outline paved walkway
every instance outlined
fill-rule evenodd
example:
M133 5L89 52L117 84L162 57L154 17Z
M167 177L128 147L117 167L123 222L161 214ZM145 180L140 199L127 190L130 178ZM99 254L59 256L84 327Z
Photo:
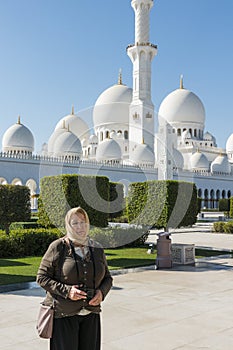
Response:
M152 267L147 269L137 269L137 273L131 272L114 276L114 287L103 304L102 321L102 350L173 350L177 349L190 350L196 349L233 350L233 259L228 258L215 258L210 260L197 262L195 267L185 266L164 270L156 270ZM48 349L48 342L37 337L35 326L39 303L43 300L44 292L39 288L30 289L0 294L0 350L43 350ZM233 249L233 243L233 235L217 235L200 231L196 232L194 227L193 232L179 232L172 234L172 241L177 240L182 244L187 239L194 243L215 248ZM156 236L152 233L150 238L155 240Z

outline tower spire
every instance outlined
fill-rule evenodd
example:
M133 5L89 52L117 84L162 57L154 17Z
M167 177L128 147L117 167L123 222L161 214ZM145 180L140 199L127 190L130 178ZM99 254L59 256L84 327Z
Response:
M149 32L150 22L149 18L151 9L153 5L153 0L132 0L131 5L135 13L135 43L128 46L127 53L131 60L133 65L133 92L132 101L130 106L129 127L129 140L131 141L129 145L129 158L132 159L135 151L135 145L139 143L139 140L144 140L144 143L150 147L153 153L154 147L154 106L151 99L151 65L153 58L157 53L157 46L149 42Z
M122 70L120 67L118 75L118 85L122 85Z
M183 76L181 73L180 80L180 89L184 89L183 80Z

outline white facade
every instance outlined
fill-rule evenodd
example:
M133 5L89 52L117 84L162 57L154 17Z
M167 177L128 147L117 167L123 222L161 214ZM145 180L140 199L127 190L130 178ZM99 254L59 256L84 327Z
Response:
M172 179L192 182L196 183L199 195L203 200L203 206L210 207L217 207L219 198L229 198L233 193L233 133L229 138L226 145L226 150L217 147L216 139L211 133L205 130L206 115L204 106L200 98L193 92L184 88L182 77L179 87L167 95L160 105L158 116L158 129L156 134L154 128L155 123L154 108L151 93L151 63L157 52L157 45L151 44L149 38L150 14L153 4L153 0L132 0L131 4L135 14L135 42L127 47L127 53L132 62L132 88L123 84L121 73L118 78L118 83L104 90L97 99L93 111L93 126L94 134L91 135L88 125L72 109L71 113L59 120L47 143L43 145L41 155L34 154L34 137L31 131L21 123L20 117L17 123L9 127L4 134L2 142L2 151L0 155L0 184L21 184L29 186L33 198L40 192L39 185L41 177L49 175L71 174L107 175L111 181L121 182L125 185L126 193L128 184L132 182L161 179ZM36 207L35 199L31 204Z

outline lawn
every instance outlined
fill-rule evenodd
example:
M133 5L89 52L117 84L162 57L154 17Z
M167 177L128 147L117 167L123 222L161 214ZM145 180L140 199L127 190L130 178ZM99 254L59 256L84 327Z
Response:
M27 257L25 258L19 258L15 259L11 258L5 259L0 259L0 285L4 285L8 284L35 281L35 277L42 257ZM152 254L147 254L148 247L134 248L112 249L106 249L105 253L107 257L108 265L110 270L120 269L150 265L155 264L156 252ZM219 255L226 253L227 252L216 251L212 251L196 249L196 258L206 257L210 256Z
M0 259L0 285L4 285L8 284L35 281L35 277L42 257L27 257L25 258L16 258ZM115 249L111 249L105 250L109 267L110 270L119 269L149 265L155 263L156 254L147 254L147 247L145 248L133 248Z

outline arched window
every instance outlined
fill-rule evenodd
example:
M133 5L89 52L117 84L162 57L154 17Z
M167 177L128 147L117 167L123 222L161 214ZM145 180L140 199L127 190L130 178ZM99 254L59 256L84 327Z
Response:
M226 193L224 189L222 192L222 198L224 199L226 197Z
M215 194L213 188L210 192L210 208L213 208L211 209L215 208L215 206L214 203L215 205L214 196Z
M128 131L126 129L124 132L124 137L127 141L128 137Z
M197 129L194 129L194 137L197 137Z
M205 189L204 194L204 205L207 209L209 204L208 202L208 198L209 194L208 189Z
M103 132L100 132L100 141L103 141Z
M192 138L192 130L193 129L189 128L189 132Z
M229 199L231 196L231 191L229 189L227 193L227 198Z
M180 136L181 136L181 129L179 127L177 130L177 135Z
M105 136L105 138L109 138L110 134L109 131L106 131Z
M201 198L202 196L202 189L198 189L198 197Z

